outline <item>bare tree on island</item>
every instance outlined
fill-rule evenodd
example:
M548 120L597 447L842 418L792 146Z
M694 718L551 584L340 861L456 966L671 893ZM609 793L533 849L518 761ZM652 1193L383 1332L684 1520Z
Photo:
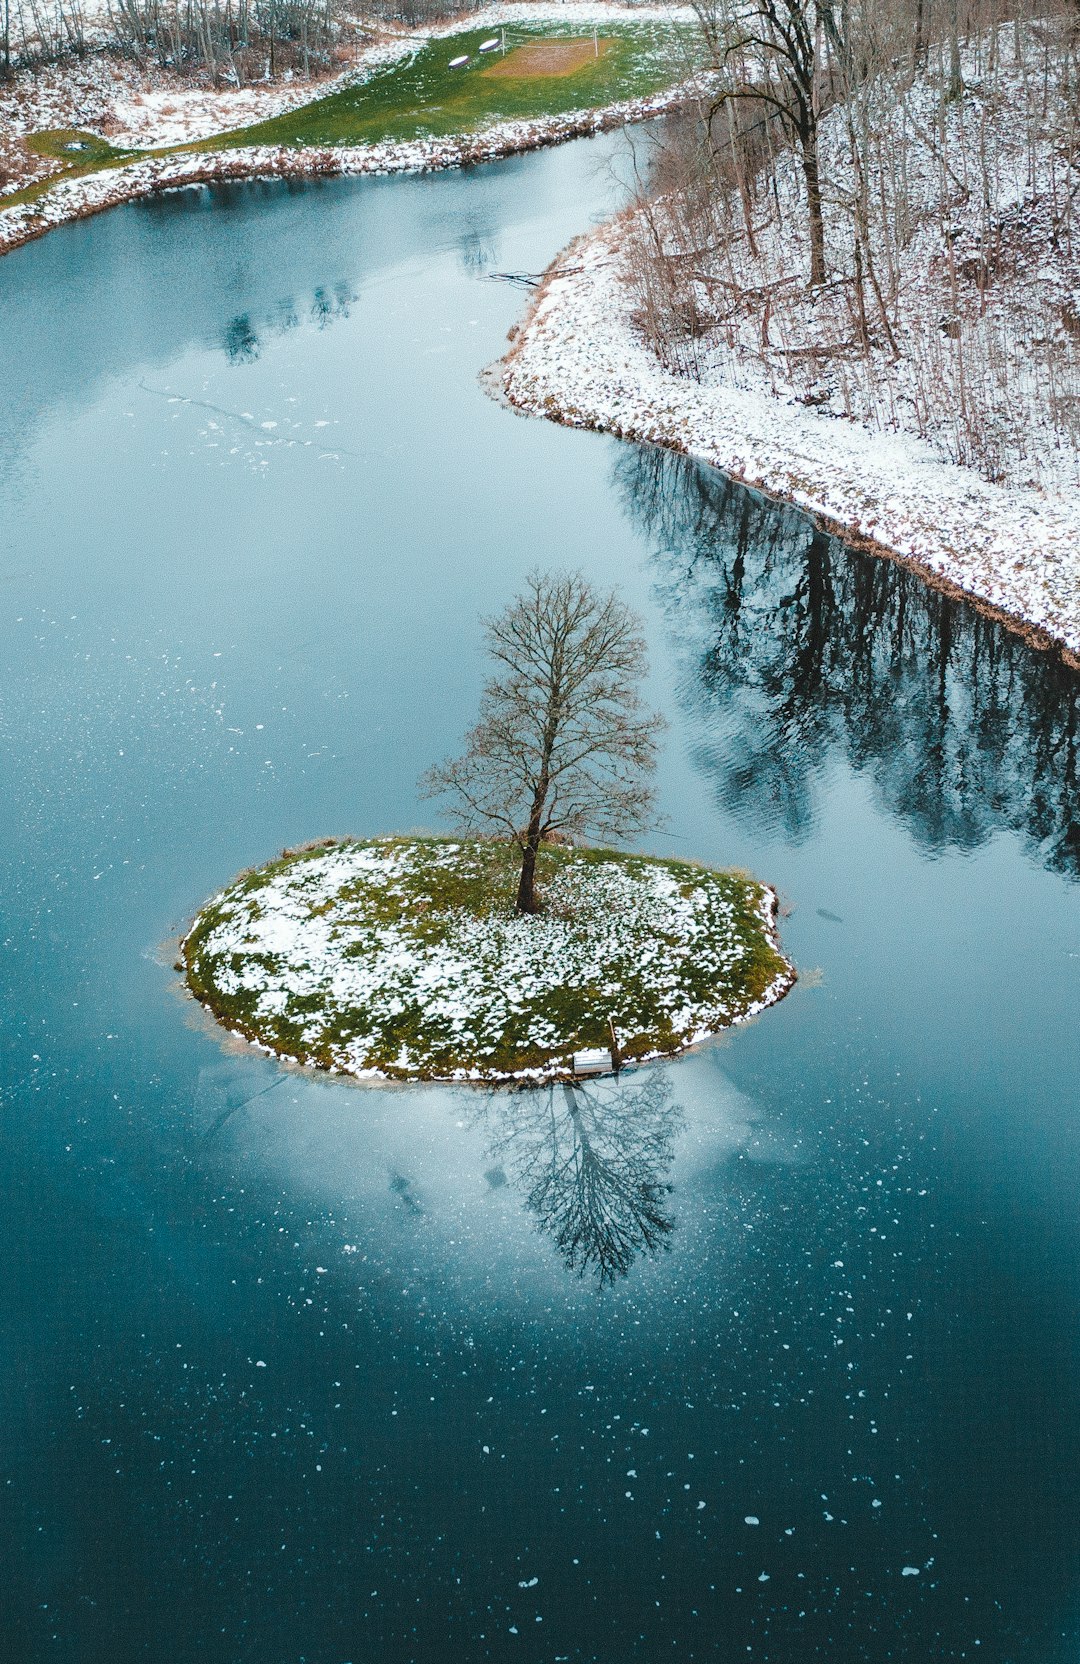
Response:
M623 840L655 825L655 796L650 780L663 718L644 709L637 687L648 663L639 619L614 593L598 593L581 574L531 573L522 592L502 613L485 621L486 641L497 668L484 687L479 718L467 737L464 755L430 769L421 782L425 796L450 795L453 815L462 830L504 833L522 854L516 909L528 915L539 910L534 880L540 844L561 837L591 834Z

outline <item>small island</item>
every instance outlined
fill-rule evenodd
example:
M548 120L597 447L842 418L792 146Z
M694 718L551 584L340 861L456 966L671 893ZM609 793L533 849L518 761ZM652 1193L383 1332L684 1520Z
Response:
M360 1078L523 1082L570 1076L576 1049L611 1046L613 1027L620 1062L677 1054L781 999L796 978L776 939L776 892L742 873L600 849L543 844L536 862L544 910L531 916L515 911L513 854L497 839L393 838L331 841L291 851L238 879L203 908L181 945L188 987L226 1028L285 1058Z

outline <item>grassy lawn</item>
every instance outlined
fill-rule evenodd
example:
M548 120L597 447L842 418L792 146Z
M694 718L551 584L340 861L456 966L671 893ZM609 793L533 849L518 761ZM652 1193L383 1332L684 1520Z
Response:
M499 120L538 117L597 107L655 93L685 78L701 59L693 31L687 26L650 22L605 24L594 55L591 31L569 25L516 25L505 29L506 53L479 54L478 47L498 30L467 30L418 46L414 53L379 70L360 84L346 87L272 119L191 142L150 150L121 150L89 132L66 129L36 132L25 140L30 151L61 161L63 170L0 198L0 209L33 203L59 183L147 157L207 152L251 146L316 147L355 145L467 134ZM535 65L536 43L562 40L582 43L563 74ZM451 70L450 59L468 54L467 65Z
M602 850L544 847L537 870L544 911L526 919L512 911L517 865L505 845L485 840L399 839L341 841L292 853L239 879L203 909L183 943L183 964L191 991L228 1028L301 1062L356 1075L376 1073L393 1078L503 1079L524 1071L550 1077L568 1074L574 1049L609 1045L612 1020L625 1058L672 1054L784 992L793 972L769 937L767 891L744 874Z
M693 67L693 36L689 28L654 23L603 27L599 51L564 75L522 73L519 77L500 73L500 54L479 55L479 44L499 32L491 29L464 31L423 45L416 53L379 71L361 85L348 87L273 119L215 137L190 148L203 149L242 145L348 145L468 133L494 121L559 114L652 94L682 79ZM515 26L505 30L507 53L527 43L553 38L582 39L582 26ZM451 70L451 59L468 53L468 65Z
M25 142L27 149L37 155L57 160L63 164L63 171L15 192L0 197L0 209L32 202L60 180L78 178L108 167L115 167L139 158L144 152L120 150L95 134L75 129L41 130L27 136Z

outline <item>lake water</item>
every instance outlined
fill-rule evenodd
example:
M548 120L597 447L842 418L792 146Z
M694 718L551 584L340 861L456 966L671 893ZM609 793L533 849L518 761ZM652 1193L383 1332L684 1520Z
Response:
M1073 1662L1080 1633L1080 1222L1080 882L1079 679L905 575L814 535L806 522L671 456L513 416L477 385L525 300L492 271L535 271L617 197L624 142L617 136L434 179L250 186L163 197L58 232L0 262L0 1024L5 1271L0 1298L0 1653L23 1664L320 1664L673 1660ZM503 605L535 564L580 567L643 612L651 645L652 695L672 719L660 775L668 828L649 847L752 868L785 896L784 942L803 974L790 998L726 1042L568 1106L564 1097L366 1089L303 1075L222 1040L177 988L175 934L235 871L309 837L431 825L416 777L461 742L484 675L477 616Z

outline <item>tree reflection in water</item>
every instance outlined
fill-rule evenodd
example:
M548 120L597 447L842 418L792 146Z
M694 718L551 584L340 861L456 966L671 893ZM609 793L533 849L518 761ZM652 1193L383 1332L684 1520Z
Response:
M490 1129L490 1154L498 1165L488 1178L495 1185L505 1178L521 1192L544 1232L550 1236L571 1272L595 1275L601 1287L626 1275L637 1254L665 1248L672 1228L667 1199L673 1187L666 1181L683 1117L663 1070L652 1068L632 1083L607 1079L588 1084L555 1084L542 1089L496 1094L485 1100L485 1118Z
M623 448L615 472L629 512L656 547L663 594L683 656L682 701L703 720L699 756L725 809L801 838L812 826L818 783L837 750L859 771L871 774L886 805L925 850L974 849L1000 828L1018 833L1045 865L1073 877L1080 875L1080 677L1063 664L885 560L849 552L796 511L779 507L691 460L657 449Z
M249 312L233 317L222 329L221 344L229 363L239 365L253 363L259 359L267 341L309 324L319 329L325 329L338 320L347 319L358 293L346 283L339 283L333 286L320 286L316 288L309 302L299 302L292 296L280 301L261 318L253 318Z

